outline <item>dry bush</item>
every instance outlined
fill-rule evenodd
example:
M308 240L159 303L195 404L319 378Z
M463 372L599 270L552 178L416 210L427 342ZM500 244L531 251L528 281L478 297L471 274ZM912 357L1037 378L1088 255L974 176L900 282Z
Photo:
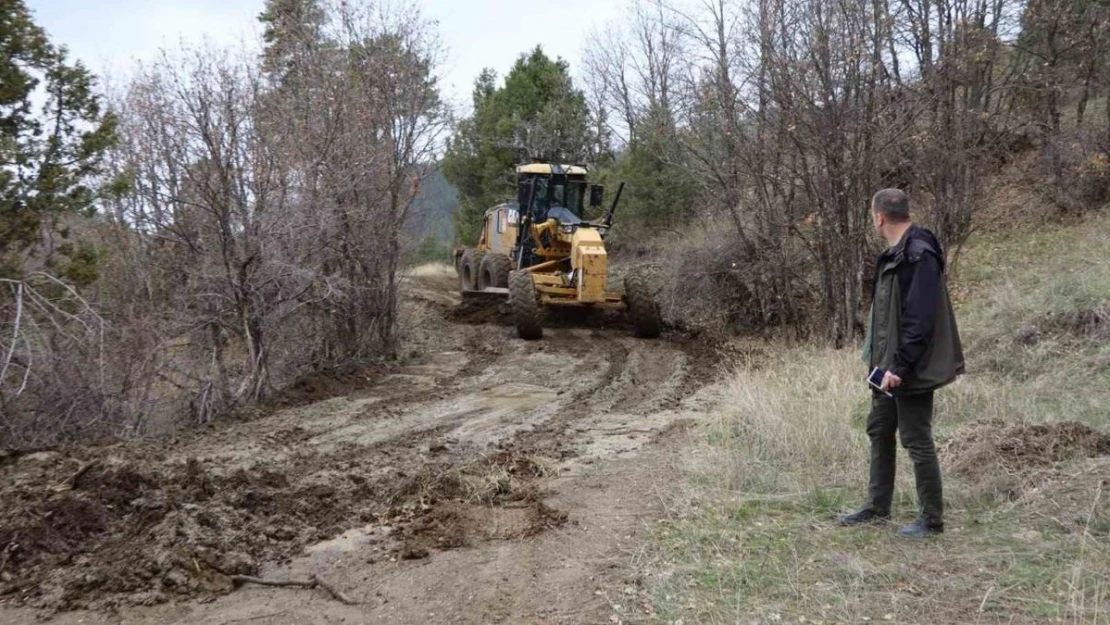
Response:
M106 350L106 323L77 291L55 278L44 273L33 273L20 280L0 279L0 401L0 445L38 447L54 442L54 437L67 435L83 429L91 436L102 435L118 426L120 407L108 393L107 377L113 374L111 353Z
M183 417L203 424L218 415L258 405L301 376L363 365L396 356L399 282L406 219L445 121L433 74L439 48L427 25L411 10L362 9L344 3L329 5L327 45L309 45L285 74L267 72L253 53L189 48L140 68L112 100L121 135L111 154L102 214L82 234L100 250L100 279L80 293L57 281L10 282L0 302L2 445L50 445L96 425L107 435L167 432Z
M681 237L671 239L670 244L660 252L661 260L657 269L662 310L666 320L677 327L710 336L760 333L766 335L780 329L799 339L807 335L806 321L815 313L817 300L814 293L798 287L812 271L801 254L750 254L736 244L726 228L698 227ZM789 287L783 283L783 276L797 276L798 282Z
M1035 175L1041 180L1036 188L1065 214L1080 215L1105 208L1110 202L1110 145L1104 137L1087 128L1081 128L1071 133L1062 134L1050 138L1038 154Z

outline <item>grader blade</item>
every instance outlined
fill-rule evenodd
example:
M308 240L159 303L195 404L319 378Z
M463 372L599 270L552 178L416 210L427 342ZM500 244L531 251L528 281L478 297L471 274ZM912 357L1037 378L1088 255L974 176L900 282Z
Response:
M461 293L463 301L499 303L507 299L509 292L509 288L499 287L488 287L482 290L468 290Z

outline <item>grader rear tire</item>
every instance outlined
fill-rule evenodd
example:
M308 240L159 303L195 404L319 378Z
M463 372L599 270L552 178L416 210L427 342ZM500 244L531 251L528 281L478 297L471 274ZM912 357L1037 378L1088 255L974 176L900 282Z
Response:
M460 281L460 292L478 290L478 276L481 263L486 254L483 250L469 249L464 252L460 261L459 273Z
M537 295L531 274L524 271L512 271L508 277L509 299L510 306L519 337L525 340L538 340L543 336L542 321L543 310Z
M641 276L630 276L625 279L625 297L629 317L632 323L634 336L641 338L655 338L660 335L662 324L660 310L654 299L646 281Z
M512 267L512 263L510 259L507 255L496 253L490 253L485 256L480 265L478 276L478 289L483 290L488 287L495 287L504 288L508 286L508 277Z

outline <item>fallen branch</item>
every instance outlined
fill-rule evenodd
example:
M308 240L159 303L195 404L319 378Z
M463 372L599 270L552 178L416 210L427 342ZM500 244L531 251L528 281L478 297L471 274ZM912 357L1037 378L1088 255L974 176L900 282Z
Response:
M347 605L356 605L358 604L314 573L308 580L270 580L244 575L233 575L229 578L237 585L247 583L265 586L276 587L321 588L327 592L335 599Z
M233 575L229 577L236 585L246 583L274 587L293 587L312 588L316 586L316 582L312 580L270 580L244 575Z
M357 603L344 595L336 588L324 580L314 573L311 578L318 586L322 588L330 594L337 600L347 605L356 605Z
M92 460L80 466L76 472L57 485L53 487L53 491L59 493L73 489L78 479L92 467L96 464L97 460Z

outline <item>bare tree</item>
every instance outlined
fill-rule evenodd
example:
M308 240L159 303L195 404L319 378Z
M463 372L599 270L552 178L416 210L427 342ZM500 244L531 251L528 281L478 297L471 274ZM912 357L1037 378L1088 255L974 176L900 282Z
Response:
M293 35L314 41L280 40L293 54L266 57L209 48L187 49L141 68L113 101L120 120L120 139L110 155L111 178L101 219L80 226L107 253L101 263L102 278L83 293L44 274L2 284L17 314L0 325L0 442L23 445L47 442L98 426L107 435L138 434L169 428L184 413L201 422L266 399L298 377L320 370L359 366L395 354L399 279L408 212L438 147L445 117L434 79L439 47L433 32L415 11L336 4L297 13L314 22L308 27L288 26Z
M598 107L604 109L607 117L619 121L619 126L613 130L625 145L633 145L643 133L673 131L677 87L687 66L687 53L683 46L685 42L678 17L660 0L634 0L628 19L610 25L593 36L598 42L586 51L585 66L588 86Z
M818 328L831 343L843 344L862 333L872 255L876 250L870 231L869 198L882 185L908 189L944 243L957 249L970 233L972 212L981 204L982 171L998 164L1020 125L1014 108L1021 62L1007 47L1022 3L1012 0L854 0L832 3L815 0L706 0L682 5L652 4L659 10L640 14L655 25L631 28L590 56L607 104L641 125L643 117L636 107L663 101L676 113L673 135L685 151L681 161L699 180L714 219L727 221L732 242L721 266L707 270L731 290L743 292L745 323ZM817 324L798 324L815 316Z

